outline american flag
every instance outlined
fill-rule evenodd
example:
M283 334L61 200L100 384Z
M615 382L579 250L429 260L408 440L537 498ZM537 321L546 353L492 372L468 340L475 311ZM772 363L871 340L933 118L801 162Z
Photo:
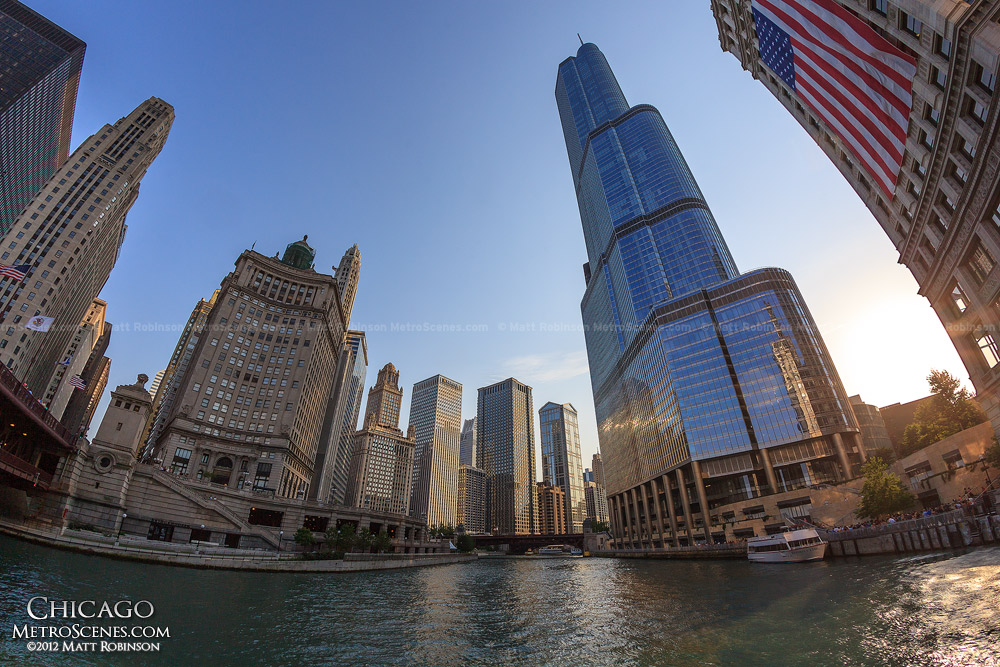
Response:
M762 62L795 91L801 99L840 139L884 192L891 198L901 166L912 99L912 81L916 73L916 61L891 44L865 23L832 0L751 0Z
M86 390L86 383L80 375L73 375L69 380L69 384L77 389Z
M0 275L10 277L18 281L24 280L28 271L31 269L31 265L13 265L15 266L0 264Z

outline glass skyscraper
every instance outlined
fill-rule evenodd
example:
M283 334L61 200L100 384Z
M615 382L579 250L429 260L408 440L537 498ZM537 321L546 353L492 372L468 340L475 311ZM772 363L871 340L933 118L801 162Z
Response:
M86 46L82 41L16 0L0 0L0 234L5 233L18 215L67 159L78 88Z
M614 537L618 546L663 546L731 538L721 527L740 502L850 478L861 459L857 427L835 367L793 278L783 269L767 268L740 274L705 199L658 110L648 105L629 106L604 56L594 44L586 44L560 65L555 91L588 251L582 311Z

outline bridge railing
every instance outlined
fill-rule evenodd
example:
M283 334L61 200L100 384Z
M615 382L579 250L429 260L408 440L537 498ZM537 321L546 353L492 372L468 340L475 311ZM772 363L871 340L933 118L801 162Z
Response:
M25 410L33 415L54 431L66 447L73 447L75 442L74 435L59 422L28 390L16 377L11 370L4 365L0 364L0 383Z

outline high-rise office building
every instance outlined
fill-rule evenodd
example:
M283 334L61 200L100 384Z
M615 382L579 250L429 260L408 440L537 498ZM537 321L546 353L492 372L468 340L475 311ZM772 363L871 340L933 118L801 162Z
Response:
M362 431L357 432L352 458L347 496L348 504L368 510L408 515L411 497L415 441L415 427L410 424L406 435L398 428L402 390L399 384L399 372L390 362L379 371L375 385L370 389Z
M363 400L368 361L366 336L364 332L356 331L348 331L345 336L345 343L341 358L341 365L338 369L338 389L339 393L331 403L329 410L337 405L333 419L339 419L339 431L331 424L329 436L325 434L327 427L324 423L324 436L331 439L331 447L335 457L332 462L328 493L326 497L327 502L341 505L347 503L346 498L356 434L361 405Z
M86 389L72 392L60 421L71 433L83 433L88 430L99 402L107 385L110 369L111 360L105 356L109 345L113 326L110 322L104 322L102 334L94 346L80 375L84 382Z
M477 414L477 467L483 470L486 476L486 527L488 533L511 534L529 534L538 532L538 525L532 395L532 388L512 378L478 389Z
M585 468L583 472L583 482L594 482L594 476L593 471L589 468Z
M62 360L57 366L42 400L54 417L61 420L70 399L74 394L82 390L70 384L68 380L74 376L81 376L93 350L99 343L104 332L107 305L105 301L95 298L66 349L62 354Z
M462 384L441 375L437 375L413 385L409 423L415 430L416 443L414 459L412 497L409 512L415 518L423 520L429 525L456 525L458 521L458 484L461 426Z
M609 516L605 489L594 482L590 481L585 483L586 516L593 521L607 522Z
M280 260L247 249L237 258L234 269L224 279L183 375L179 378L173 404L155 444L165 467L184 467L186 476L242 488L251 482L255 488L269 489L279 498L306 499L313 479L320 435L345 329L335 293L334 276L317 273L312 267L315 252L304 240L289 244Z
M589 255L582 309L609 504L616 545L640 547L725 539L721 509L752 498L850 478L861 456L858 430L834 366L792 276L780 269L767 268L740 275L710 210L659 112L650 105L629 106L602 52L590 43L559 65L556 96Z
M591 468L593 476L593 481L602 488L605 487L604 465L599 452L593 455L592 460L592 466Z
M360 251L357 244L347 250L336 268L334 276L338 287L338 292L346 321L350 321L354 303L357 293L360 271Z
M157 371L150 385L148 392L154 400L154 404L165 374L167 369L162 369Z
M486 534L485 507L486 480L484 471L473 466L462 464L459 466L458 483L458 501L457 508L458 522L468 533L477 534Z
M16 0L0 0L0 136L0 235L6 233L15 219L68 157L77 95L86 46L82 41Z
M884 449L894 451L891 438L879 410L876 406L864 403L859 394L848 398L859 427L862 441L866 451L870 455L874 450Z
M61 356L110 274L120 253L126 230L125 217L138 195L139 183L165 143L174 117L173 107L154 96L113 125L107 125L83 142L26 206L0 241L0 264L31 266L23 280L7 276L0 278L0 363L5 363L35 396L42 396L48 387Z
M847 179L899 252L899 262L907 266L946 329L977 390L977 398L996 428L1000 428L1000 310L996 306L1000 280L1000 191L1000 113L996 77L1000 67L1000 7L985 1L875 0L784 1L711 0L722 46L789 111ZM823 29L868 46L870 64L864 64L853 47L828 50L815 71L809 63L810 52L826 38ZM832 107L847 109L845 121L828 111ZM798 5L806 9L800 20L788 15Z
M186 375L188 367L208 321L208 317L219 295L219 290L215 290L210 299L199 299L184 327L165 370L161 385L154 398L153 408L149 415L146 429L142 440L146 451L154 458L158 456L155 446L171 412L181 382Z
M565 526L569 532L581 532L583 521L586 517L586 503L584 495L582 465L577 410L570 404L557 404L548 401L539 411L543 483L561 488L565 505Z
M476 451L476 418L465 420L462 428L460 446L460 465L468 465L475 466L477 458Z
M539 517L538 533L562 535L568 532L582 532L582 524L580 530L568 530L566 519L566 495L564 489L558 486L553 486L544 482L537 482L538 513Z

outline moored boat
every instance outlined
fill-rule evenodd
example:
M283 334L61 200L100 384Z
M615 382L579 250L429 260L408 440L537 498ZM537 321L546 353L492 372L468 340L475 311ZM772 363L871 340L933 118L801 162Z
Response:
M756 537L748 539L748 558L753 561L771 563L782 563L805 562L819 560L824 558L828 542L823 541L816 530L811 528L806 528L760 537Z

